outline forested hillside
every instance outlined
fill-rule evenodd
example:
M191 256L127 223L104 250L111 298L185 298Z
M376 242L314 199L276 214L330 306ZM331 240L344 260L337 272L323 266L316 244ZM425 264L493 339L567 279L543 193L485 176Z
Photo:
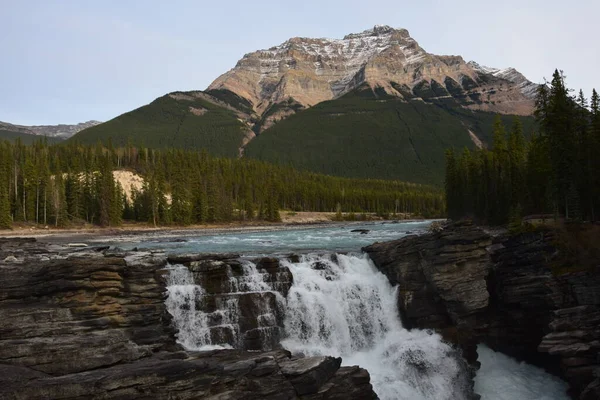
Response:
M156 148L167 148L172 147L188 149L204 149L212 155L234 157L238 156L239 148L250 129L238 119L235 111L226 107L226 104L220 105L207 100L206 94L199 92L176 92L161 97L146 105L117 117L107 122L84 130L75 135L71 140L86 144L95 144L100 141L106 145L110 139L115 146L124 146L131 143L137 146ZM238 106L244 106L238 97Z
M117 226L124 220L149 222L156 225L201 223L259 219L273 221L279 220L279 209L295 211L335 211L347 213L377 212L381 215L393 215L401 212L431 217L444 215L444 201L441 189L396 181L347 179L305 172L252 160L211 157L205 152L176 149L159 150L133 147L91 146L74 143L50 146L39 141L31 146L5 141L0 143L0 227L9 228L15 222L21 222L65 226L75 222L86 222L106 226ZM142 189L133 191L131 202L127 200L122 187L115 181L113 174L114 169L128 169L145 177Z
M263 132L246 147L245 156L266 161L290 165L296 168L340 176L364 178L373 177L442 185L444 178L444 152L448 147L476 149L476 145L469 131L485 145L491 142L491 127L495 114L465 109L453 98L434 99L435 94L419 93L425 100L406 101L365 86L338 99L321 103L289 117ZM530 134L533 129L533 117L522 117L526 133ZM502 115L504 122L512 121L512 116Z
M469 216L491 224L519 223L521 216L527 214L552 214L572 220L598 220L600 209L600 116L600 101L597 91L593 91L590 104L581 91L575 98L566 86L564 74L556 70L549 86L540 86L537 96L535 116L539 124L539 132L528 141L524 137L521 123L516 119L508 131L500 119L496 120L493 131L493 149L472 152L468 148L460 152L449 149L446 156L446 187L448 215L452 218Z
M99 142L119 146L132 145L153 148L175 148L204 150L215 156L237 157L246 141L252 139L243 152L246 157L319 173L345 177L391 179L442 186L444 176L444 150L449 147L476 149L477 143L486 146L491 142L491 128L495 113L465 109L460 101L484 103L482 99L471 99L465 94L455 93L455 97L445 97L429 88L419 87L418 96L406 93L407 100L364 86L338 99L320 103L307 109L297 108L292 99L287 103L277 103L267 110L262 119L257 119L247 101L229 91L191 92L172 93L105 123L86 129L74 136L70 141L91 144ZM258 131L272 115L276 115L284 107L294 108L295 114L277 122L254 138L249 126ZM534 122L533 117L522 117L525 132L528 136L533 130ZM503 122L509 123L513 116L503 115Z

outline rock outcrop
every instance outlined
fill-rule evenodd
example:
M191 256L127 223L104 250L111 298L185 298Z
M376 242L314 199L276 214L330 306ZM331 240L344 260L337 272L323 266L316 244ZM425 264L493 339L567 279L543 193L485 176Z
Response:
M374 244L365 248L376 265L393 283L400 285L399 308L407 327L428 328L437 330L447 339L459 345L466 359L472 363L476 360L475 345L484 342L494 349L541 366L559 375L568 382L574 397L584 399L598 398L600 367L600 266L585 270L563 271L556 266L563 260L554 232L547 230L521 234L492 237L479 228L466 221L449 224L443 231L420 236L411 236L392 242Z
M336 98L363 85L408 100L416 98L455 98L465 107L503 113L530 115L533 110L533 101L536 85L527 80L522 74L511 68L503 70L485 67L473 62L467 63L459 56L439 56L426 52L410 35L406 29L395 29L388 26L377 26L361 33L347 35L342 39L291 38L279 46L246 54L233 69L219 77L209 86L208 90L228 90L249 101L258 115L263 115L275 105L293 101L304 107L309 107L324 101Z
M460 345L467 360L471 362L476 360L476 345L480 336L479 332L486 328L486 322L480 318L487 310L489 302L486 279L491 265L486 249L492 242L488 235L468 224L458 224L437 234L420 236L412 235L396 241L376 244L364 248L376 265L388 278L392 284L399 286L398 304L405 326L423 329L436 329L446 338Z
M158 398L255 399L339 399L355 398L376 399L368 372L358 367L339 367L342 360L330 357L292 358L288 351L250 352L239 350L225 350L206 352L185 352L176 341L172 318L165 306L169 256L158 252L123 252L97 248L72 249L66 246L42 244L30 239L2 239L0 243L0 389L0 399ZM202 275L201 269L234 261L201 255L172 256L178 261L196 265L194 273L209 281L214 278ZM262 260L266 273L281 274L280 269L268 260Z

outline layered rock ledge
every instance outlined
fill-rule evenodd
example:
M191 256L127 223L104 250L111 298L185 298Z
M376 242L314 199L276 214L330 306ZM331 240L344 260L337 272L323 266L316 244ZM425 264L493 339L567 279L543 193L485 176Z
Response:
M376 399L367 371L358 367L340 367L342 359L329 357L296 358L284 350L263 351L225 350L206 352L186 352L176 342L172 318L165 308L167 266L169 262L188 263L209 282L219 282L218 265L231 257L215 257L203 255L171 256L156 252L115 252L102 247L81 249L45 244L28 239L0 239L0 388L0 399L28 399L139 398L174 399L195 398L218 399ZM276 275L285 291L284 272L265 259L263 269Z
M493 237L468 221L449 223L443 231L419 236L409 236L396 241L374 244L363 249L394 285L399 285L398 306L405 325L410 328L434 329L463 350L463 355L472 365L477 366L476 344L482 343L519 359L542 366L566 380L570 385L570 392L573 397L587 400L600 398L600 262L591 268L574 268L564 271L556 266L565 258L553 232L549 230L513 235L502 235Z

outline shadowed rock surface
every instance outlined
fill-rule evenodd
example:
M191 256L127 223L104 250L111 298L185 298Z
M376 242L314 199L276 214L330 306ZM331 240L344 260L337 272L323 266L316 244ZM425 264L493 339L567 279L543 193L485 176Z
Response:
M400 291L398 306L407 327L435 329L447 339L459 345L468 361L476 366L476 345L482 342L497 350L522 360L541 366L559 375L570 384L570 392L573 398L588 399L600 399L600 263L588 270L553 274L553 269L563 258L553 232L545 230L511 236L504 235L492 237L466 220L449 224L440 232L419 236L411 236L395 241L374 244L365 248L376 265Z
M367 370L356 367L340 367L341 360L330 357L292 358L288 351L250 352L239 350L225 350L197 353L184 351L176 342L172 319L165 307L165 281L169 257L163 253L139 252L122 253L90 248L78 250L60 246L51 246L28 239L1 239L0 245L0 399L164 398L249 399L376 399ZM212 260L204 256L190 256L179 262L218 264L230 259ZM193 274L200 274L202 279L220 279L201 274L201 266ZM270 265L273 273L280 274L279 266Z

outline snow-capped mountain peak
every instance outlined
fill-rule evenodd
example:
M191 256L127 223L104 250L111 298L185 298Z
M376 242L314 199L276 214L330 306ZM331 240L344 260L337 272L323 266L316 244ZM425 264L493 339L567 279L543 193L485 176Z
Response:
M441 88L436 96L446 97L458 96L465 107L500 112L527 114L531 112L531 95L537 86L529 81L515 69L509 68L503 70L482 66L474 62L466 63L460 56L440 56L428 53L410 35L406 29L398 29L385 25L377 25L373 28L357 33L349 34L340 39L294 37L277 46L247 54L241 59L233 69L219 77L209 86L208 90L228 90L250 101L258 115L262 115L274 104L292 100L304 107L309 107L323 101L336 98L365 84L374 89L379 88L390 95L409 100L419 96L423 85L433 85ZM490 85L499 80L508 83L500 88Z

